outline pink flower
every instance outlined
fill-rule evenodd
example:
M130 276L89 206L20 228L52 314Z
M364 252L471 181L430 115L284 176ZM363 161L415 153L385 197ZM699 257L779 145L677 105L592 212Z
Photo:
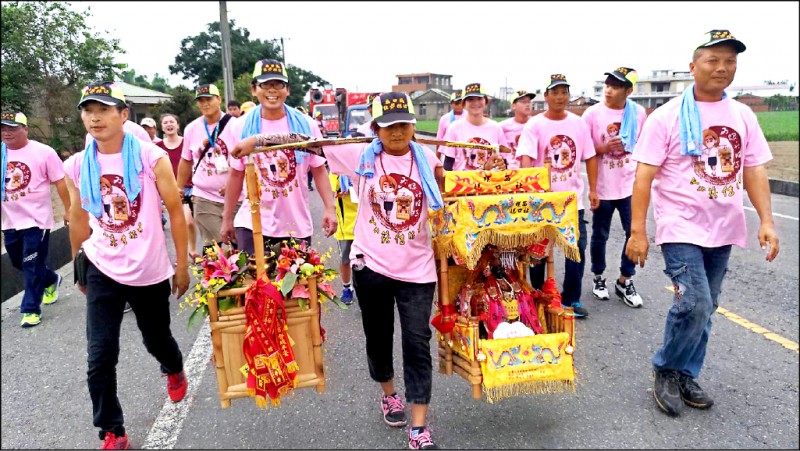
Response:
M290 298L306 298L306 299L310 298L310 295L305 285L295 285L292 290Z

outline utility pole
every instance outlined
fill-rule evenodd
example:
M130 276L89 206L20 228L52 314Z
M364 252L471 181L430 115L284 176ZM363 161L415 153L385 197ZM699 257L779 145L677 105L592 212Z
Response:
M233 74L232 76L230 33L229 24L227 14L226 1L219 0L220 12L220 26L222 45L222 62L224 85L224 91L225 106L227 102L234 99Z
M282 37L280 37L281 48L282 54L282 61L284 65L284 67L286 66L285 49L284 42L284 38Z

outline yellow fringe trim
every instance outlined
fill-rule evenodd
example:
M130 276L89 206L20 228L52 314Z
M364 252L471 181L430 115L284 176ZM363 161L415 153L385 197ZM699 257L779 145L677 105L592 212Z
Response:
M571 391L574 395L575 391L575 384L571 381L528 381L489 388L483 387L483 391L486 395L489 403L516 396L530 394L548 394L561 393Z
M287 364L287 371L290 372L297 372L299 371L299 367L296 361L293 361Z
M533 232L517 234L511 234L490 229L485 229L480 232L477 239L472 245L472 249L467 255L463 256L468 269L472 270L480 259L483 248L488 244L491 244L506 249L528 246L539 242L546 238L550 240L562 250L567 258L576 262L580 262L580 256L576 241L574 245L569 243L554 225L546 225ZM454 255L460 255L460 250L454 239L451 237L446 240L438 238L441 245L436 247L439 251L439 258Z
M266 408L269 406L268 405L265 398L258 396L255 400L256 407L261 407Z

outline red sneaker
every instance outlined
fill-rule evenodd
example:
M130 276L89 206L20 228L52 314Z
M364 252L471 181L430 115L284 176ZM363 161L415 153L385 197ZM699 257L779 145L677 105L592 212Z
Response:
M130 444L128 439L127 434L120 437L118 437L114 434L110 432L107 432L101 449L107 450L128 449L130 448Z
M166 375L168 379L167 386L168 394L173 402L179 402L184 398L188 387L184 370L179 373Z

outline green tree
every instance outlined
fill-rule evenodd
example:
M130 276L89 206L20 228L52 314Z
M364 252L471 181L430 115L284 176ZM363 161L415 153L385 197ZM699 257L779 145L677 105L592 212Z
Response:
M41 111L45 115L51 131L50 145L58 150L73 152L82 147L85 131L75 108L80 96L80 89L90 82L98 80L113 80L117 72L126 66L114 63L114 53L124 53L116 39L107 39L86 27L86 19L91 13L72 11L70 3L37 1L33 2L9 2L2 5L2 37L0 83L2 87L2 110L17 109L24 111L31 118ZM33 139L46 139L43 135Z
M181 74L182 78L196 85L204 83L214 83L224 93L221 52L221 35L218 21L209 24L206 32L185 38L181 41L182 49L175 59L175 64L169 66L170 74ZM232 67L234 82L234 97L241 102L251 98L250 89L253 68L257 60L268 58L281 60L280 46L274 44L270 41L251 40L249 30L235 26L235 21L230 20ZM290 95L286 102L290 106L301 105L305 94L315 83L322 85L328 82L310 71L288 64L287 69L290 87Z
M182 134L185 127L188 123L200 116L200 112L196 105L194 90L183 86L179 86L171 90L172 99L152 107L150 111L153 117L160 122L160 118L161 114L168 113L174 114L179 117L180 133Z
M209 83L223 78L221 63L221 38L220 25L217 21L207 25L207 31L203 32L198 35L185 38L181 41L182 51L175 57L175 64L168 66L171 74L181 74L183 79L190 81L195 85L205 83ZM280 59L280 47L269 41L251 40L248 29L235 27L235 20L230 20L230 31L232 70L234 78L244 73L252 73L253 67L256 61L266 58Z

